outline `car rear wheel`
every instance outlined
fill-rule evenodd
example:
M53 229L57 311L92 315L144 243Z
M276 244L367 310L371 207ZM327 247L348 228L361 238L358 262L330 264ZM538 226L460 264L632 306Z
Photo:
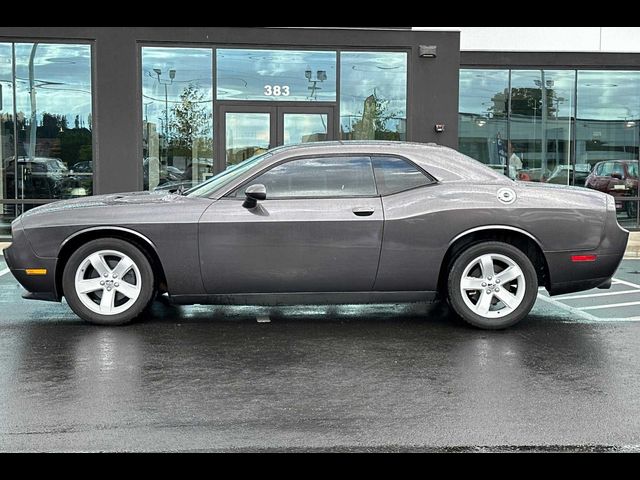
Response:
M512 327L527 317L536 303L538 291L538 281L535 268L527 256L520 250L510 245L498 242L492 242L471 247L460 255L454 263L449 275L448 290L449 303L457 314L466 322L481 329L498 330Z
M102 239L88 243L73 254L67 263L63 275L63 288L65 297L72 310L82 319L95 325L117 326L131 323L145 310L154 297L155 285L154 273L149 261L143 252L128 242L118 239Z

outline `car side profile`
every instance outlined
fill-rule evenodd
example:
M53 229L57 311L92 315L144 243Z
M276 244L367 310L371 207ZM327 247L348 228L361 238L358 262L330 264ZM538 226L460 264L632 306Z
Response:
M241 163L181 195L152 193L117 194L55 203L29 211L13 223L13 244L5 253L10 270L28 292L25 298L54 301L65 299L78 316L97 325L123 325L136 319L159 294L167 294L175 304L262 305L411 303L447 299L454 312L470 324L484 329L503 329L517 324L531 312L541 286L554 295L608 287L624 256L629 234L618 224L614 197L585 189L518 183L453 150L433 145L381 142L341 142L311 144L275 149Z

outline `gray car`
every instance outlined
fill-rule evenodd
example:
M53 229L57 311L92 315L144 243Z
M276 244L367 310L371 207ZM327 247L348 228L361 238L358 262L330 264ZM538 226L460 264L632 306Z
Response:
M485 166L450 149L432 145L377 142L311 144L277 149L248 160L181 195L140 193L111 195L60 202L31 210L13 223L13 245L4 252L10 269L32 299L58 301L64 296L76 315L96 325L123 325L136 319L159 294L167 293L175 304L272 305L426 302L443 297L460 317L476 327L496 330L513 326L530 314L541 286L554 295L609 287L626 250L629 234L618 225L614 198L605 194L584 189L516 183Z

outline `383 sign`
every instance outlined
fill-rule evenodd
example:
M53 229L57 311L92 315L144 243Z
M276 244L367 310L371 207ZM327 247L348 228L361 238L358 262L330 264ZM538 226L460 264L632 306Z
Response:
M264 85L264 95L270 97L289 97L291 94L291 90L290 86L286 85Z

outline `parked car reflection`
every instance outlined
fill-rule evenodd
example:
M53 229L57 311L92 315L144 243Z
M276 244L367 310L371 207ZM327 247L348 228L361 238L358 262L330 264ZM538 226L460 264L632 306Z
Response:
M567 185L584 186L587 179L591 171L591 166L587 164L575 165L575 170L573 165L560 165L553 171L546 182L547 183L559 185ZM574 169L575 171L575 183L574 180Z
M619 212L626 212L630 218L637 218L638 206L638 202L630 201L624 201L625 198L631 198L638 197L639 172L638 169L639 162L635 160L616 160L614 161L607 161L598 163L591 174L586 181L586 187L595 190L612 195L616 198L616 207Z

